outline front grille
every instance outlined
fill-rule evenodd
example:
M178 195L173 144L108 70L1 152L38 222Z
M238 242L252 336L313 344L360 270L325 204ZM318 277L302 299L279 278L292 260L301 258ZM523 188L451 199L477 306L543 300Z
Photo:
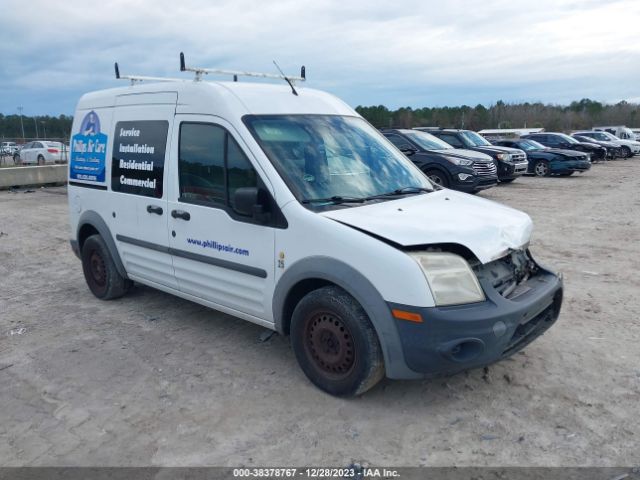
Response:
M495 176L497 173L497 169L496 165L492 162L474 162L473 169L476 174L480 176Z
M523 153L512 153L511 156L511 161L514 163L518 163L526 161L526 155Z

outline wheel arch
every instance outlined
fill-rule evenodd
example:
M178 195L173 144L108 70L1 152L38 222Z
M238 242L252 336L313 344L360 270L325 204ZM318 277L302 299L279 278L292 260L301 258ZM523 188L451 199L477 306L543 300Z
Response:
M291 314L302 297L315 289L330 285L338 286L347 292L360 304L367 314L378 336L384 357L386 373L389 378L399 377L408 378L416 375L405 363L399 334L390 312L389 306L375 287L364 275L351 266L330 257L316 256L301 260L288 267L276 285L273 298L273 313L276 331L285 335L289 333Z
M126 271L120 257L112 235L109 228L106 223L98 213L94 211L89 210L82 213L78 223L76 239L77 238L79 252L82 252L82 248L87 238L94 234L99 234L105 242L119 274L128 279Z

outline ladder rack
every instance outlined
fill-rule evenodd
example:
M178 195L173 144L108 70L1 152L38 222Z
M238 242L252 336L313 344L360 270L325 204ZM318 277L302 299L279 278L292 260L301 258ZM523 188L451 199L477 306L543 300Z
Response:
M239 76L285 80L289 83L295 95L297 94L293 85L295 81L306 81L306 73L304 65L301 68L300 76L287 76L283 74L277 74L253 72L228 70L210 68L190 67L186 66L184 53L180 52L180 72L194 72L196 77L192 80L197 82L202 81L202 76L210 74L227 75L233 76L233 80L238 81ZM164 77L129 75L121 75L117 61L114 65L116 79L123 80L129 80L132 85L145 81L170 82L185 82L189 79L180 78ZM275 62L274 63L279 70L279 68Z
M131 81L131 85L135 85L137 82L148 81L171 82L182 82L186 81L185 79L166 77L143 76L133 75L121 75L119 71L119 66L117 62L114 65L116 79L129 80Z
M184 72L187 71L194 72L196 81L202 80L202 74L208 74L229 75L234 77L235 82L239 76L264 78L285 80L294 81L306 81L306 74L305 67L302 65L300 76L290 76L266 73L217 69L213 68L195 67L187 67L186 65L184 53L180 52L180 71Z

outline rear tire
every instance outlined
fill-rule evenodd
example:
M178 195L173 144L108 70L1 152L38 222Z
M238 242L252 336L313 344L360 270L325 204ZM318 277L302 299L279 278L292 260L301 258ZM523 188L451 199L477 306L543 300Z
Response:
M535 163L533 171L536 176L542 177L549 176L551 172L550 169L548 162L543 160L539 160Z
M22 162L20 156L17 154L13 156L14 164L17 165L21 165Z
M378 383L383 377L385 372L382 352L377 335L365 311L355 299L339 287L329 286L311 292L302 298L294 310L291 325L291 340L293 349L300 367L311 382L322 390L332 395L348 397L362 394Z
M44 156L40 155L38 155L37 160L37 164L39 165L43 165L45 164L45 160Z
M632 155L631 149L629 147L625 146L623 146L622 149L622 158L630 158Z
M102 300L108 300L117 298L122 296L132 287L132 282L120 275L111 256L104 240L100 235L97 234L87 237L82 247L82 251L81 255L84 275L88 286L92 293L98 298Z
M449 188L450 182L448 176L444 173L438 170L427 170L425 173L432 182L444 188Z

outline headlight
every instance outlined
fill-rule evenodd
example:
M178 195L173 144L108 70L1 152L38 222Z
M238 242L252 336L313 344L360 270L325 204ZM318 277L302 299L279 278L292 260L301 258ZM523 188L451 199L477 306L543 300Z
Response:
M427 280L437 306L441 306L471 303L485 301L485 296L476 276L465 259L457 255L443 252L418 252L410 254L419 264Z
M496 155L499 160L508 161L511 159L511 155L508 153L500 153Z
M473 165L473 160L464 159L453 157L445 156L446 160L456 165L466 166L470 166Z

